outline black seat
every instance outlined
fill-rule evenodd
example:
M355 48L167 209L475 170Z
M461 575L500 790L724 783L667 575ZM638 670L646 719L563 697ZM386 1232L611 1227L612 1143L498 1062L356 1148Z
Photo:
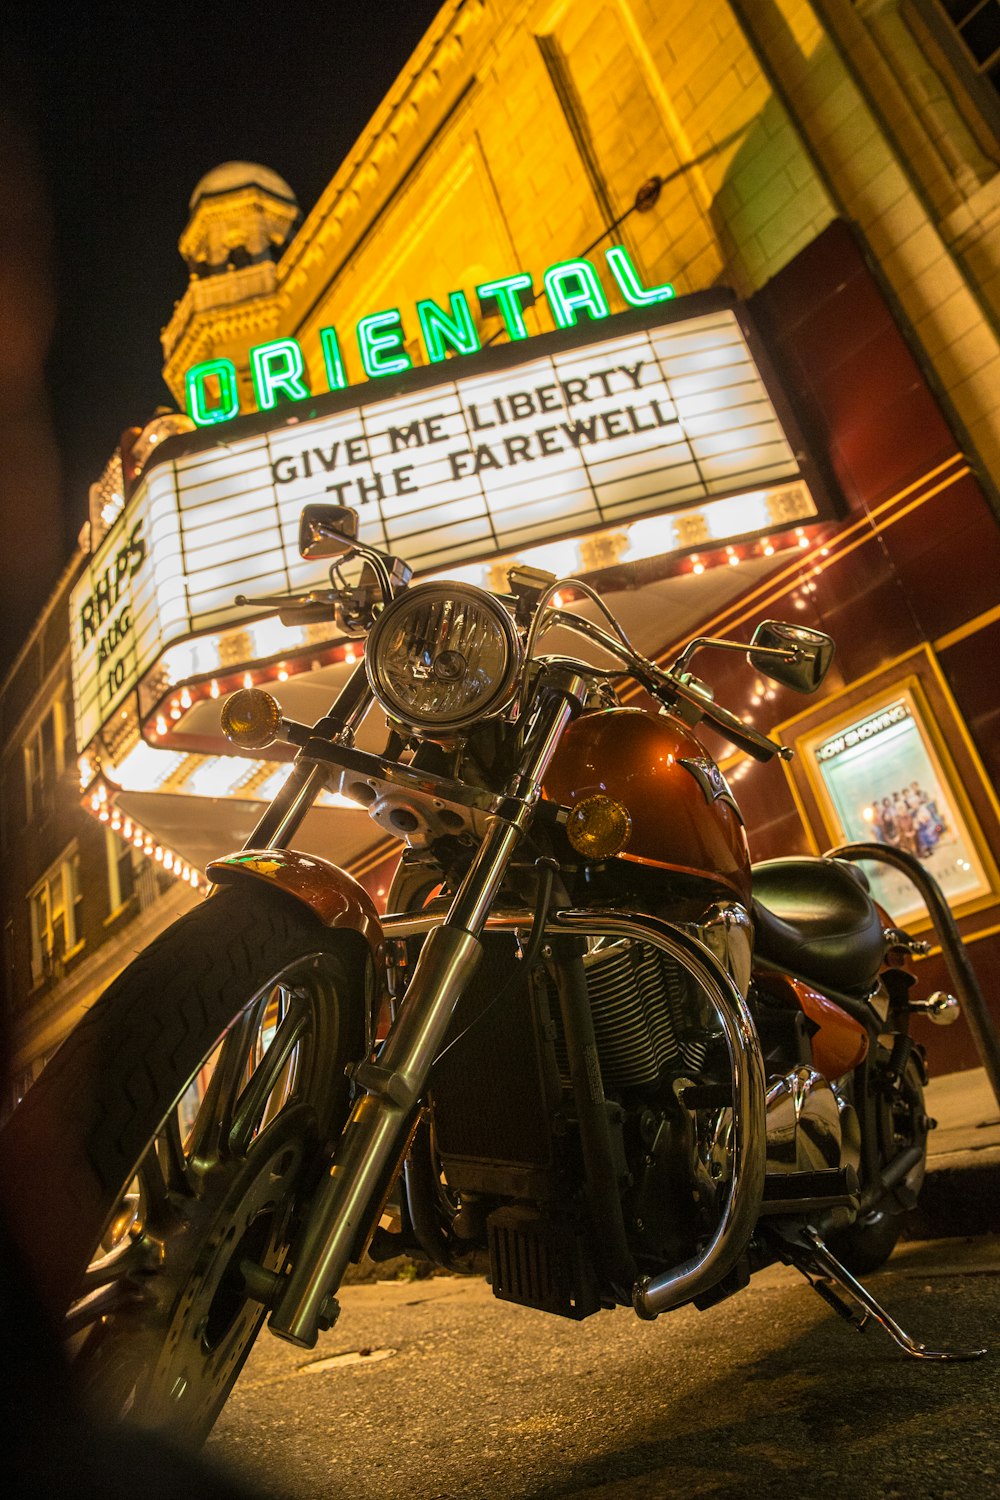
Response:
M867 888L865 877L853 865L832 859L793 857L765 861L752 866L755 953L768 963L784 968L820 987L829 987L850 995L867 995L874 988L884 953L883 923Z

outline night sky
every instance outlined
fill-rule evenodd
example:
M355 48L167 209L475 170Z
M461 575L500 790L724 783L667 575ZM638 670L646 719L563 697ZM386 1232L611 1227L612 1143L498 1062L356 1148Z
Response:
M0 202L4 204L0 284L0 436L6 459L0 466L0 585L5 599L6 655L46 597L87 514L87 493L126 426L144 422L169 396L162 382L159 333L187 282L177 247L192 191L202 174L226 159L260 161L283 175L308 213L436 14L441 0L383 0L379 3L219 4L75 8L31 1L5 21L0 79Z

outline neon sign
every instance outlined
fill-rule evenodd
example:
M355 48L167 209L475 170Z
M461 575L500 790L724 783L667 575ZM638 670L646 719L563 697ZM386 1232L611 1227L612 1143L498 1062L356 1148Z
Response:
M582 316L597 322L612 316L607 296L593 263L583 258L553 264L545 271L542 285L556 328L574 327ZM304 355L297 340L287 336L250 349L250 372L257 410L270 411L281 401L306 400L311 394ZM422 344L430 364L441 363L450 356L478 353L481 344L469 300L462 290L450 292L446 309L428 298L417 301L415 309ZM209 427L233 420L241 411L236 366L227 358L218 358L193 366L185 376L187 410L196 425ZM400 310L394 308L364 315L356 325L355 338L362 368L368 378L404 374L411 366ZM524 319L525 297L531 293L533 278L520 272L477 285L476 292L483 314L500 317L510 341L526 340L530 334ZM612 246L604 256L619 293L629 307L648 308L674 297L670 283L645 288L625 247ZM332 325L318 330L327 388L332 392L349 386L338 332Z

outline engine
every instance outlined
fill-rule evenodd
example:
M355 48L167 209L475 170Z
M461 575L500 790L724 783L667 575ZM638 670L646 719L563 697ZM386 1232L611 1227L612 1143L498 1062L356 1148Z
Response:
M567 962L580 961L602 1088L602 1099L629 1248L640 1271L653 1272L684 1260L715 1226L729 1175L727 1144L732 1119L729 1061L714 1012L688 973L654 946L625 939L591 941L586 952L552 954L496 1005L494 1001L518 965L513 936L488 934L478 975L457 1006L448 1043L434 1070L430 1097L435 1178L442 1173L453 1209L452 1228L472 1247L489 1251L494 1290L505 1298L576 1318L602 1306L594 1264L601 1259L583 1186L585 1149L574 1090L564 987ZM827 1170L857 1162L857 1124L851 1108L804 1059L788 1058L770 1079L767 1120L769 1177Z
M506 1297L577 1317L601 1304L583 1293L588 1276L575 1274L565 1294L510 1285L511 1267L548 1262L578 1265L590 1255L590 1231L581 1187L584 1167L560 977L556 963L541 964L499 1007L491 1004L517 962L512 937L488 935L479 972L457 1007L449 1042L434 1071L431 1094L434 1145L438 1163L460 1208L456 1218L462 1233L504 1255ZM619 939L597 942L582 957L583 974L626 1227L641 1260L655 1267L687 1254L710 1219L715 1190L705 1168L702 1206L692 1200L691 1173L699 1148L686 1089L704 1088L712 1054L725 1065L713 1014L686 973L654 947ZM724 1065L716 1086L719 1107L729 1098Z

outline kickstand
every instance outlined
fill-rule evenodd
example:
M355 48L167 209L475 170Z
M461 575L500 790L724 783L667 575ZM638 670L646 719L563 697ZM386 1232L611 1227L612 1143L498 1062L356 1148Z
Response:
M878 1322L905 1353L916 1359L939 1361L966 1361L980 1358L988 1351L984 1348L931 1349L911 1338L876 1300L869 1290L839 1262L816 1231L807 1225L796 1230L796 1239L781 1235L782 1257L798 1269L817 1293L841 1316L860 1332L864 1332L871 1318ZM835 1290L834 1285L864 1310L856 1314Z

